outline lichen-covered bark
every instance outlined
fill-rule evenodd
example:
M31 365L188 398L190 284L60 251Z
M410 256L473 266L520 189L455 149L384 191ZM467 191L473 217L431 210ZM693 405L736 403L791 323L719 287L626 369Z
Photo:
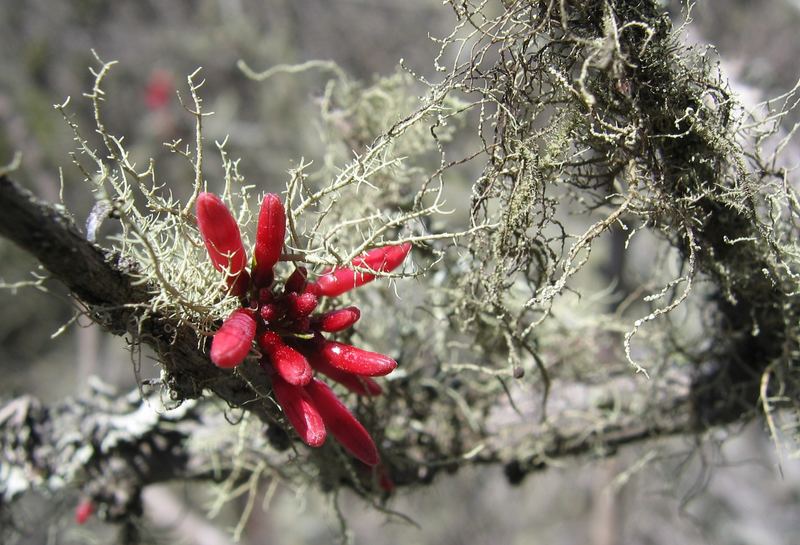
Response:
M166 382L175 400L193 399L201 396L206 389L212 391L233 406L245 406L268 422L273 405L266 397L269 390L264 374L246 365L233 372L222 370L212 364L201 348L200 340L193 329L151 311L148 303L151 295L147 285L136 284L129 273L137 265L88 241L64 210L42 202L4 176L0 181L0 205L5 211L0 217L0 234L35 256L50 273L67 287L85 307L94 320L116 335L128 335L136 341L150 345L158 354L166 372ZM254 396L254 390L263 393L263 397Z
M0 497L5 506L23 493L34 489L54 493L80 488L83 495L102 507L103 516L109 520L119 520L141 513L140 492L146 484L172 480L211 479L211 465L209 453L193 447L191 437L205 423L192 400L170 411L156 412L152 403L159 403L157 396L141 398L138 391L125 395L118 394L95 382L89 396L64 402L58 406L46 407L30 396L23 396L7 402L0 411Z

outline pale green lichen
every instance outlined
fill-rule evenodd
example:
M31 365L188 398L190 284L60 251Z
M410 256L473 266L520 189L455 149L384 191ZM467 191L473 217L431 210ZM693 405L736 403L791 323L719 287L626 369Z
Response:
M315 271L346 262L369 247L404 241L415 242L414 263L399 276L417 275L399 303L388 288L353 294L374 317L358 325L359 344L395 352L402 364L393 380L405 387L359 409L362 418L381 422L400 459L413 455L415 444L433 436L444 457L451 440L471 440L455 449L470 453L481 443L482 420L515 379L545 392L555 378L600 377L640 370L656 381L662 369L689 365L740 366L765 377L760 399L775 431L774 408L788 406L797 411L799 205L793 182L794 166L781 164L781 151L796 130L781 123L798 104L797 89L752 113L740 106L716 66L713 51L685 46L656 1L519 2L449 2L458 18L453 33L440 40L436 82L402 71L367 84L351 81L336 65L318 62L262 73L244 70L267 87L272 75L321 68L334 74L322 95L320 117L323 154L300 162L290 172L285 194L289 224L288 259L307 263ZM101 62L91 98L103 151L96 151L74 125L86 179L99 197L112 203L123 227L114 241L121 252L138 263L141 280L154 288L152 308L206 331L238 303L221 295L224 279L213 271L193 223L192 200L207 185L198 74L188 77L187 111L196 121L195 143L169 145L190 165L185 202L172 197L172 184L158 179L153 163L138 171L122 145L102 124L102 82L113 64ZM239 218L247 248L259 191L246 184L223 143L217 146L224 174L224 197ZM636 277L619 278L602 270L617 266L604 250L620 238L635 261ZM450 218L447 197L467 185L471 198ZM515 447L523 456L537 453L537 437ZM726 403L749 402L752 392L731 391Z

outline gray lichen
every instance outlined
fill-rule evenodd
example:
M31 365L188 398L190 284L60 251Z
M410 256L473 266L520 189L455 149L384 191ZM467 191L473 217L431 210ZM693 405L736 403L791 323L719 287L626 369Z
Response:
M599 450L661 434L684 433L753 416L760 405L774 433L778 408L798 409L797 362L800 341L798 203L793 169L781 163L783 117L798 105L798 89L752 113L740 106L716 66L713 50L687 47L656 0L449 2L458 20L452 33L440 40L436 82L403 72L365 84L353 82L334 65L321 105L323 153L313 161L301 159L289 174L284 194L290 229L287 260L307 263L314 272L347 262L370 247L401 241L413 242L414 265L355 296L365 317L352 334L361 345L392 353L401 367L387 382L387 395L356 408L383 448L384 461L399 485L426 482L438 471L469 463L506 463L518 479L557 456ZM207 180L200 75L189 75L186 109L196 122L194 143L171 142L169 148L188 162L184 201L174 197L176 181L159 180L154 163L137 170L120 138L104 126L102 111L114 105L101 89L114 64L100 61L90 98L101 143L98 151L70 119L66 102L58 107L74 129L80 152L74 158L98 199L112 204L122 227L111 243L116 251L137 264L134 274L149 293L146 311L191 328L200 342L238 302L221 294L224 281L209 264L192 217L193 200L202 189L219 187L240 222L248 248L257 191L243 179L224 142L216 145L224 180ZM329 449L299 455L295 463L327 489L346 484L372 496L354 467ZM620 265L606 256L605 244L616 244L639 272L635 279L607 273ZM232 462L232 474L267 471L244 454ZM244 387L262 409L270 396L243 377ZM274 407L259 414L275 431L280 420ZM172 393L179 398L199 396L200 386ZM450 218L448 197L462 207ZM469 187L469 202L457 201L465 185ZM191 369L169 366L178 374L191 375ZM588 390L593 400L572 403ZM635 403L621 399L633 388ZM609 385L599 392L585 385Z

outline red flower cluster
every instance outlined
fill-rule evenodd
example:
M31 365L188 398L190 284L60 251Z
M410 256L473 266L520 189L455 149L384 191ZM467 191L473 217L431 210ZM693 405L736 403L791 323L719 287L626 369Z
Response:
M306 268L297 267L280 288L274 281L273 269L281 258L286 228L285 212L278 195L266 194L259 213L252 271L247 271L247 257L236 220L218 196L203 192L198 198L196 211L198 226L215 269L226 272L230 292L241 299L243 306L235 310L224 322L213 338L210 353L211 360L219 367L230 368L240 365L250 352L254 339L261 350L261 365L270 374L274 396L303 442L312 447L322 446L329 431L355 458L372 467L379 463L378 451L369 433L337 397L328 385L315 377L315 372L326 376L359 395L374 396L382 393L381 386L370 377L386 375L396 368L397 363L387 356L326 339L325 334L341 331L352 326L361 316L357 307L346 307L323 313L314 313L321 297L335 297L375 279L375 274L347 268L338 268L326 271L314 282L308 282ZM410 250L410 243L371 250L353 260L352 266L379 272L390 272L402 263Z

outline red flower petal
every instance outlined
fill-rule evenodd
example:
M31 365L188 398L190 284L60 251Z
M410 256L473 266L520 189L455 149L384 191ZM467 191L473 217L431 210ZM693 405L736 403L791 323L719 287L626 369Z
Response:
M313 372L306 358L299 352L293 348L285 344L279 334L273 331L266 331L258 339L259 344L269 357L272 364L276 372L287 382L292 385L298 386L307 385L312 378Z
M285 311L283 307L275 303L267 303L260 306L259 313L263 320L267 322L273 322L278 320L283 316Z
M367 431L327 385L314 378L305 388L319 412L327 428L334 436L341 445L355 457L364 463L371 466L377 465L380 460L378 452L374 442Z
M352 326L360 317L360 311L356 306L352 306L331 311L314 317L313 323L320 331L331 332L336 332L344 330Z
M285 210L278 196L270 193L265 196L262 202L258 220L254 256L255 254L255 264L254 281L257 287L266 286L267 280L271 283L271 277L273 268L280 259L284 242L286 226Z
M318 294L331 297L340 295L373 280L376 276L371 273L358 271L348 268L332 269L321 275L316 282ZM389 272L398 267L404 260L411 248L410 242L399 245L376 248L357 257L352 262L353 266L365 268L381 272Z
M242 282L239 277L246 265L247 259L236 220L219 197L211 193L204 192L198 196L196 204L196 212L198 227L207 249L211 260L215 268L220 271L229 271L228 284L235 295L243 295L246 289L246 282Z
M307 282L305 287L304 289L304 293L312 293L315 295L320 296L319 289L316 283L312 282Z
M388 374L397 367L397 362L391 358L385 355L360 349L353 346L333 341L326 341L322 347L321 354L329 364L336 368L349 373L366 376L380 376Z
M383 393L383 389L377 382L370 378L365 376L361 376L346 372L334 367L327 362L326 359L316 352L307 352L306 355L309 362L314 369L342 385L355 394L369 397L378 396Z
M239 365L249 353L256 331L256 323L251 311L244 309L237 309L225 320L220 328L215 334L213 338L210 353L211 360L218 366L224 368L230 368Z
M302 386L293 386L287 382L276 373L272 377L273 392L277 401L283 409L286 416L292 426L297 432L304 443L312 447L319 447L325 442L326 436L325 426L322 417L308 394Z
M392 245L374 249L353 260L353 265L366 267L383 272L388 272L393 270L399 266L405 259L411 248L411 244L407 242L400 245Z

